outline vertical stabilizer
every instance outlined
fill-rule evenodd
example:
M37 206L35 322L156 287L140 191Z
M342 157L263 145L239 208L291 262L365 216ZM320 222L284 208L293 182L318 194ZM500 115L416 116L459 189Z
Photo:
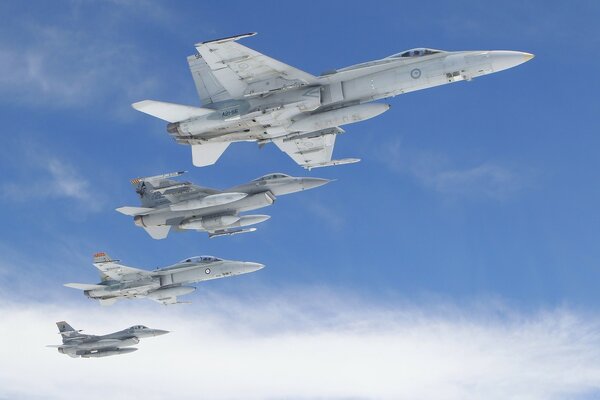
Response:
M103 263L115 261L112 258L105 253L103 252L97 252L99 253L95 253L94 256L93 262L94 264L99 263Z
M56 322L56 324L62 337L64 343L70 339L74 337L81 336L78 331L77 331L70 325L65 321L58 321L60 322Z
M187 182L170 179L171 178L180 176L186 172L184 170L170 173L155 176L135 178L131 180L131 184L135 187L135 191L139 196L143 207L149 208L153 208L170 204L170 200L163 194L171 190L184 188L191 185L191 183Z
M99 273L102 281L111 280L111 277L104 271L119 260L114 260L108 255L104 252L99 252L94 254L93 259L93 265L99 269Z
M227 100L232 98L225 88L221 85L211 69L200 55L198 54L187 57L188 64L199 96L202 104L209 104L222 101Z

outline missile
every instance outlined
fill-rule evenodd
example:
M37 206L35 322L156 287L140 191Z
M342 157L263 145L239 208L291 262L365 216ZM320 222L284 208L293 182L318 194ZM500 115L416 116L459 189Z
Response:
M320 130L352 123L372 118L381 114L389 109L391 105L379 103L372 103L370 104L364 104L356 105L319 113L308 116L292 123L288 128L289 131L302 131L307 132Z
M229 230L230 227L238 228L256 224L260 223L270 218L270 216L266 215L246 215L240 217L240 220L226 228L228 229L219 231L216 228L213 232L209 232L209 238L212 238L222 236L227 236L256 231L256 228L239 229L235 229Z
M224 231L212 233L209 233L209 238L212 238L222 236L231 236L239 234L252 232L256 231L256 228L248 228L246 229L240 229Z
M221 193L207 196L203 198L199 199L186 200L181 202L170 205L171 211L185 211L209 207L222 205L234 202L243 199L248 195L245 193L239 193L233 192L231 193Z
M328 162L324 162L304 165L303 167L309 171L313 169L314 168L318 168L331 166L348 164L360 162L361 160L357 158L346 158L344 159L332 160Z
M196 287L186 286L180 286L178 287L174 287L155 290L155 291L148 293L147 297L148 297L154 300L166 299L167 298L181 296L188 294L196 290Z
M121 348L123 349L119 349L107 351L100 351L93 353L82 354L81 357L84 358L97 358L124 354L131 353L138 350L137 348Z

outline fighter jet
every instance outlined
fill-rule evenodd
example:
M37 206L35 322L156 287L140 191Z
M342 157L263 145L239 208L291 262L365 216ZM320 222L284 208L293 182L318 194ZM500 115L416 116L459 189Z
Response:
M188 285L197 282L233 276L252 272L262 269L264 265L257 263L225 260L211 256L190 257L173 265L151 271L130 267L120 264L118 260L114 260L104 253L100 252L94 255L93 265L100 271L101 282L97 284L67 283L65 286L83 291L88 298L99 300L101 305L111 305L120 299L147 298L166 305L180 303L177 297L193 292L197 288Z
M252 181L223 191L199 186L186 182L168 179L184 174L184 171L149 177L132 179L131 183L141 199L142 207L125 206L115 209L121 213L134 217L134 223L143 228L154 239L166 239L172 227L179 231L188 230L205 231L212 237L237 234L255 231L255 228L242 228L268 220L269 215L240 215L241 212L259 209L272 204L278 196L321 186L331 181L325 179L305 177L299 178L279 173L268 174Z
M194 82L203 106L199 107L149 100L142 101L132 104L135 109L168 122L167 131L177 143L191 145L193 164L199 167L214 164L232 141L255 141L261 146L271 141L301 166L308 169L357 162L355 158L331 160L336 136L345 132L340 126L372 118L388 110L391 106L372 101L445 84L474 78L514 67L533 58L532 54L516 51L446 51L427 48L415 48L379 59L326 72L316 76L280 62L235 42L257 33L249 33L195 44L198 53L187 58Z
M130 353L136 351L138 348L130 347L139 343L141 338L157 336L169 333L168 331L148 328L142 325L138 325L113 333L105 335L92 335L82 334L80 330L75 330L65 321L56 322L56 324L62 337L63 345L49 345L46 347L53 347L57 348L59 353L68 355L74 358L80 357L85 358L97 358Z

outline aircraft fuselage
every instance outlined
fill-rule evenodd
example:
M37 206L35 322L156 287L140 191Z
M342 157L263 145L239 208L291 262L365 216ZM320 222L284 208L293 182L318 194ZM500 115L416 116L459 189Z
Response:
M531 58L531 54L511 51L462 51L458 52L443 52L412 58L390 57L336 70L319 77L319 84L267 93L263 95L216 103L208 105L216 111L207 115L167 125L168 131L179 143L194 144L209 141L265 141L295 133L340 126L374 117L387 110L385 105L370 106L365 103L397 95L473 78L503 70L517 65Z
M84 291L85 295L93 299L106 300L124 298L139 298L148 297L154 300L184 295L193 292L196 288L192 286L181 286L203 281L227 277L252 272L262 268L262 264L247 262L220 260L212 262L197 262L190 258L190 261L184 261L165 268L154 270L152 276L141 278L135 274L118 281L105 281L98 285L105 287Z

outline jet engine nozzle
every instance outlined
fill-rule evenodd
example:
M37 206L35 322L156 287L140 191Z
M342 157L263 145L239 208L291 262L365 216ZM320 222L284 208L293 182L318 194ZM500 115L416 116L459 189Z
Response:
M146 227L143 220L143 216L138 215L134 217L134 224L137 226L142 227Z
M171 123L167 124L167 132L172 135L178 135L179 133L179 129L180 123L178 122L174 122L176 123Z

